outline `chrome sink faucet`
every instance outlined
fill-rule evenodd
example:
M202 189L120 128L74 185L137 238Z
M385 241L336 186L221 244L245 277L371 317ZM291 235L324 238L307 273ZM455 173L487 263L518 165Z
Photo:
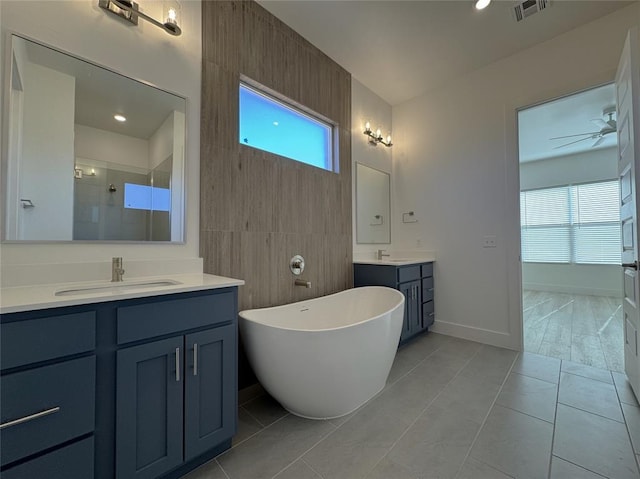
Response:
M122 257L112 257L112 282L123 282L123 275L125 271L122 266L123 266L123 261Z
M379 249L377 251L377 260L382 260L384 256L385 257L389 257L391 255L384 252L387 250Z

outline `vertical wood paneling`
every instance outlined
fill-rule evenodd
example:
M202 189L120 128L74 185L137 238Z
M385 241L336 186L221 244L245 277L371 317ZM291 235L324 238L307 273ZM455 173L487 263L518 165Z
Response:
M200 246L206 272L242 278L247 282L239 291L240 309L277 305L324 295L352 287L351 188L351 75L283 23L254 2L206 1L202 2L203 44L201 135L201 197ZM338 125L339 149L339 175L241 145L238 141L238 88L241 74L332 120ZM307 262L303 279L313 282L311 289L293 286L295 277L289 272L288 261L295 254L302 254Z

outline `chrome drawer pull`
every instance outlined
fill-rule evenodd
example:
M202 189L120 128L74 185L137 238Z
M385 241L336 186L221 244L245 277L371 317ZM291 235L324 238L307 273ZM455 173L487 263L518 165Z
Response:
M194 365L193 367L194 371L192 375L197 376L198 372L198 344L194 342L193 353L193 361Z
M175 351L175 359L176 369L175 376L176 382L180 382L180 364L179 360L180 352L180 348L176 348Z
M429 292L433 292L434 290L434 288L432 288L428 289Z
M51 414L56 413L60 411L60 407L56 407L49 409L27 416L0 424L0 430L28 422Z
M429 314L430 317L434 316L434 312L432 312L430 313Z

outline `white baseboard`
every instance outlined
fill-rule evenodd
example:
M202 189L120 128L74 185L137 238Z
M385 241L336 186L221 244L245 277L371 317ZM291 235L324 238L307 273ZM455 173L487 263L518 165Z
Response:
M433 326L430 330L436 333L452 336L498 347L516 350L520 350L520 338L514 338L512 334L479 328L448 322L440 321L436 320Z
M544 283L523 283L523 289L526 290L563 293L602 296L621 298L622 296L622 291L610 289L593 288L569 285L560 285Z

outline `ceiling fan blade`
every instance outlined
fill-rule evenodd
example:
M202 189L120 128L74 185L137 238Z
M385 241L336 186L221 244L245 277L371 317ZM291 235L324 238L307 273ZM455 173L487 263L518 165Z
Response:
M597 146L601 144L604 140L605 139L604 136L600 136L595 143L591 146L592 148Z
M591 123L592 121L599 129L605 128L609 126L608 123L601 119L591 119Z
M591 139L594 137L586 137L566 144L555 147L552 149L557 149L565 147L582 141Z
M590 135L588 136L596 135L600 133L600 131L597 131L593 132L583 133L577 134L564 136L549 138L549 140L553 140L560 139L575 137L579 136L583 136Z

